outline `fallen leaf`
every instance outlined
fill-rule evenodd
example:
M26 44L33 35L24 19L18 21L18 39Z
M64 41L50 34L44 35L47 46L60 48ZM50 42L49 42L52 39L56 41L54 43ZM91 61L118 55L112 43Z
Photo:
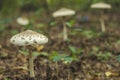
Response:
M41 51L44 47L45 46L41 45L36 47L37 51Z
M109 71L107 71L106 73L105 71L105 76L108 77L112 75L113 74Z

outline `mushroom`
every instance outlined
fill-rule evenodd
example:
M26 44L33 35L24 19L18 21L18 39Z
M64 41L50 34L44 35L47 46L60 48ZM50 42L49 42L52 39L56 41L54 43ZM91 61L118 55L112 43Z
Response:
M100 2L98 3L93 4L92 3L91 8L96 8L101 9L101 14L100 12L101 18L100 20L101 24L101 28L102 32L105 32L106 31L105 27L104 18L103 10L106 9L110 9L111 7L112 6L106 3Z
M35 77L34 70L34 64L33 66L34 57L32 53L33 49L34 51L35 46L44 44L48 42L48 38L42 34L35 32L31 30L27 30L25 31L24 31L20 33L13 36L10 40L11 43L18 46L25 46L29 51L29 58L28 56L29 62L29 69L30 77Z
M29 24L29 20L25 17L18 17L17 19L17 23L21 25L28 25Z
M64 8L62 8L56 11L52 14L54 18L55 17L56 18L57 17L61 17L63 19L61 20L63 24L63 39L64 41L68 40L67 28L65 24L64 17L67 16L74 15L75 13L75 11L70 9Z

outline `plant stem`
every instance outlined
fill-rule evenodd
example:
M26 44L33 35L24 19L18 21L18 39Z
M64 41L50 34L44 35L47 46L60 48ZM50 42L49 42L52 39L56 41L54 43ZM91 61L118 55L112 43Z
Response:
M30 77L35 77L34 70L34 63L33 65L34 55L33 57L32 52L33 51L29 50L29 69Z

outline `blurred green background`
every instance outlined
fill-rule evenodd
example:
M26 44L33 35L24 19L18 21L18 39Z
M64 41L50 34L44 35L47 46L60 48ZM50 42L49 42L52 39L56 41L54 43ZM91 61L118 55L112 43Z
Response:
M70 8L77 10L90 10L90 5L93 3L100 2L100 1L108 3L112 5L112 11L115 11L120 12L119 7L120 9L120 0L1 0L0 3L0 16L1 14L0 18L1 17L4 15L8 15L6 16L18 14L22 12L34 11L35 12L39 10L46 11L46 12L50 12L57 9L61 7L65 7Z

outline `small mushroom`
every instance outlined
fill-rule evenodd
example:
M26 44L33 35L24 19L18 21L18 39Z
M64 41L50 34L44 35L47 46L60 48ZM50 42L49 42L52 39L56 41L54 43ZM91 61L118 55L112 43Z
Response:
M16 20L18 24L23 25L24 25L24 26L29 24L29 20L25 17L18 17L17 20Z
M103 10L106 9L110 9L111 7L112 6L106 3L100 2L98 3L93 4L92 3L91 8L96 8L101 9L101 19L100 20L101 24L101 28L102 32L105 32L106 31L105 27L104 18Z
M37 45L41 45L44 44L48 42L48 38L42 34L35 32L31 30L27 30L25 31L24 31L20 33L13 36L10 40L11 43L18 46L26 46L24 47L28 48L29 52L29 67L30 77L35 77L34 70L34 64L33 66L34 57L32 53L32 48L30 48Z
M55 18L58 17L62 17L62 20L61 20L63 24L63 39L64 41L68 40L67 29L66 25L65 24L64 17L67 16L74 15L75 13L75 11L70 9L64 8L62 8L56 11L52 14L54 18L55 16Z

